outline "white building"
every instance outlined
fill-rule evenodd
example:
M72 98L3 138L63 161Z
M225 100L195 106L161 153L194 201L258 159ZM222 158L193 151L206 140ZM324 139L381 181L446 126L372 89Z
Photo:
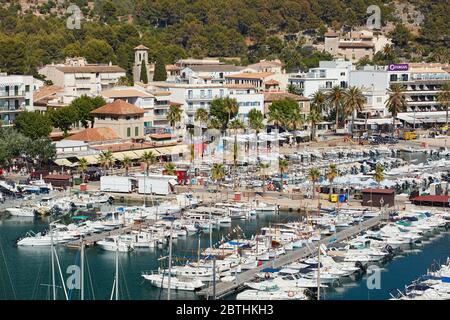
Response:
M238 117L243 120L247 117L247 113L253 108L264 111L264 99L262 94L257 92L256 88L249 84L242 85L224 84L190 84L162 82L154 82L150 85L158 92L170 92L168 100L173 103L179 103L183 110L183 120L179 127L190 125L194 125L194 118L196 110L203 108L208 110L211 103L214 99L228 97L236 99L239 107L239 112Z
M180 81L186 82L192 84L201 83L210 84L218 83L223 84L225 81L225 77L231 75L239 73L245 68L232 65L221 64L217 65L211 64L213 65L202 65L190 66L185 68L181 70L181 74Z
M307 73L295 74L291 74L289 77L289 84L296 87L301 95L309 98L316 92L329 90L335 86L339 86L342 88L347 88L349 83L349 77L350 71L353 69L351 61L337 60L332 61L319 61L319 67L310 69Z
M24 111L34 111L33 100L33 92L35 88L35 81L32 76L24 75L14 75L0 74L0 121L2 125L11 125L18 114ZM38 81L36 84L39 85Z
M102 91L109 89L115 86L120 78L126 76L125 70L116 65L88 64L84 58L68 58L64 64L55 64L47 65L37 71L43 75L55 85L64 88L63 92L59 94L59 104L68 104L75 99L83 95L94 96L100 95Z
M350 73L349 82L349 86L356 86L360 88L366 99L365 110L367 113L368 118L380 118L389 117L390 115L386 107L386 101L388 97L387 92L389 85L389 75L385 67L375 66L366 66L361 70L352 70Z

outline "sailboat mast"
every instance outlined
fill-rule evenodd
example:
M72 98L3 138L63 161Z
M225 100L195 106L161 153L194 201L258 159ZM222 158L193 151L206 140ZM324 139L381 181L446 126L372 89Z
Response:
M51 241L51 260L52 278L53 297L53 300L56 300L56 289L55 272L55 268L54 249L53 236L52 223L49 224L49 225Z
M320 300L320 283L321 285L320 276L320 272L321 266L320 257L321 253L320 248L320 242L319 240L318 249L318 264L317 285L317 300Z
M84 300L84 247L83 236L81 236L81 255L80 260L81 268L81 274L80 295L80 299L83 300Z
M119 246L117 239L116 240L116 247L115 264L116 269L115 272L115 300L119 300L119 280L118 263L118 244Z
M169 262L168 271L169 275L168 280L168 289L167 300L170 300L171 296L171 280L172 274L171 276L172 258L172 239L173 223L173 219L171 222L170 234L169 241Z

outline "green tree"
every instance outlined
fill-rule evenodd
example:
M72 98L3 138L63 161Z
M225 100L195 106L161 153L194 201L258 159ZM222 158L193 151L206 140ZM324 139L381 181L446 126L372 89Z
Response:
M211 177L216 184L218 190L220 185L220 181L221 181L224 179L225 175L225 169L223 164L219 163L214 163L211 169Z
M287 172L289 167L289 161L285 159L281 158L279 158L278 165L280 177L281 189L280 191L283 192L284 190L284 181L283 174Z
M34 140L45 137L48 137L52 130L52 125L50 120L47 116L40 113L34 112L22 112L15 118L14 123L15 128L20 132L26 136Z
M147 70L146 62L143 59L141 63L140 77L140 81L145 84L147 84L148 83Z
M248 114L249 124L250 129L254 130L255 134L256 148L256 153L257 161L259 164L259 145L258 136L261 131L265 128L264 123L263 124L264 117L261 111L257 109L254 108L250 110Z
M309 179L312 183L312 187L313 195L312 194L313 200L315 197L316 187L315 187L320 178L320 171L318 168L314 167L312 168L310 168L308 172L308 181Z
M318 124L322 119L321 113L315 109L314 108L310 110L310 112L307 117L307 121L309 122L311 126L310 131L311 140L315 139L317 122Z
M78 164L78 169L81 174L82 178L82 182L84 183L86 181L85 176L85 174L88 169L88 162L86 158L83 157L79 159Z
M412 36L409 30L402 23L398 23L393 31L390 35L392 38L392 42L398 47L402 48L406 47L411 39Z
M317 91L312 95L311 100L311 107L321 113L328 110L326 110L327 105L326 104L327 98L325 94L321 91Z
M375 169L373 177L374 179L377 183L378 184L378 188L380 188L381 183L384 179L384 168L382 164L377 163Z
M339 113L342 107L342 104L344 95L344 91L341 87L337 86L334 86L326 95L326 100L331 109L335 110L336 117L335 131L336 133L339 127Z
M165 62L162 56L160 55L158 55L156 59L155 65L155 69L153 77L153 81L166 81L167 77L167 73L165 65Z
M109 150L107 151L102 151L100 155L98 156L99 164L100 164L102 168L104 173L106 173L109 168L111 168L114 162L113 155L111 151Z
M126 156L124 156L121 161L122 166L125 170L125 175L128 176L129 174L129 170L132 164L132 161L130 157Z
M39 164L39 167L42 167L43 163L47 163L52 160L56 157L56 149L55 145L49 138L45 137L46 138L41 138L34 140L29 140L26 146L26 154L30 159L37 160Z
M153 152L151 151L145 151L142 155L140 160L146 164L146 174L148 177L149 173L150 166L156 163L156 158Z
M329 192L330 196L333 190L333 184L334 180L338 175L337 167L336 164L332 163L331 163L328 168L326 175L327 180L330 182L330 188Z
M446 112L446 121L447 131L449 130L448 127L448 117L449 119L448 112L450 101L450 82L448 81L442 85L442 88L437 95L437 101L443 108Z
M239 129L243 129L245 128L241 121L238 119L234 119L229 123L228 128L234 131L233 155L234 177L236 178L237 163L238 149L237 136L237 132ZM235 184L236 186L236 182L235 180Z
M403 111L406 110L407 106L406 100L404 95L403 94L404 87L402 85L396 84L392 84L390 88L388 90L389 96L387 100L386 101L386 105L393 118L392 123L392 137L394 136L395 128L395 121L398 113Z
M179 105L171 105L167 114L167 119L169 122L173 130L173 131L175 135L176 124L181 121L181 117L182 111Z
M291 122L293 113L299 108L298 102L290 98L286 98L273 101L271 105L269 106L268 121L274 124L277 128L278 131L280 127L286 130Z
M49 111L49 117L51 122L53 126L60 129L64 133L64 137L68 135L68 132L77 121L79 119L77 110L70 106L66 106L68 107L63 107L58 109L54 109Z
M25 43L18 37L0 37L0 70L9 74L27 74L30 70L27 64L27 51Z
M164 168L164 174L167 175L174 175L176 174L175 169L175 167L173 163L165 163Z
M346 114L350 114L352 119L351 132L353 137L354 131L354 120L355 112L360 112L364 109L364 105L366 101L365 97L362 93L361 89L355 86L351 86L344 92L343 101L343 107Z
M69 107L75 109L78 115L77 120L78 122L79 120L84 128L88 128L90 123L92 128L94 125L94 117L90 114L93 110L98 108L106 104L106 102L103 97L99 96L94 97L90 97L85 95L81 95L83 96L77 98L72 101Z
M199 122L199 126L201 131L202 137L202 144L201 153L202 159L204 156L204 143L205 145L203 130L203 126L207 124L209 117L208 111L204 108L198 108L195 113L195 118L194 116L195 121Z
M110 63L108 62L116 63L116 57L114 52L112 48L106 41L98 39L91 39L86 42L82 48L82 52L87 61L91 63Z

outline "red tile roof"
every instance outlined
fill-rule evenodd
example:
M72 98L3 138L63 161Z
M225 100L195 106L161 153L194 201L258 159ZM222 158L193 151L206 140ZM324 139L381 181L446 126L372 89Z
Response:
M116 134L114 130L110 128L89 128L66 138L65 140L75 140L89 142L117 140L121 138Z
M308 101L310 100L306 97L299 95L298 95L283 91L270 91L268 92L263 92L265 102L270 102L287 98L290 98L297 101Z
M118 99L113 102L105 105L92 111L91 110L91 114L96 115L142 115L145 113L144 110L132 104L126 102L120 99Z
M450 196L446 195L427 195L425 196L418 196L411 199L412 201L423 202L427 202L444 203L448 203L450 198Z
M364 193L368 193L385 194L391 194L395 193L395 190L393 189L382 189L376 188L372 189L370 188L366 188L368 189L364 189L360 192Z

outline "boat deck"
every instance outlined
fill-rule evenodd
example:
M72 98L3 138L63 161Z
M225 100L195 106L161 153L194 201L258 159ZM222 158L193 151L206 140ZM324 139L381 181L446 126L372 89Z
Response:
M299 249L298 249L270 261L264 263L256 268L249 270L237 275L236 280L232 282L220 282L216 284L215 291L215 295L212 285L197 292L198 295L205 299L216 298L222 298L242 288L245 282L248 282L256 278L257 273L267 267L274 268L279 268L300 259L304 259L310 256L314 256L317 254L319 243L315 243ZM336 242L339 242L354 236L365 230L369 229L381 223L383 219L383 215L378 216L364 221L357 225L345 229L331 236L322 239L319 244L325 244L325 245Z

